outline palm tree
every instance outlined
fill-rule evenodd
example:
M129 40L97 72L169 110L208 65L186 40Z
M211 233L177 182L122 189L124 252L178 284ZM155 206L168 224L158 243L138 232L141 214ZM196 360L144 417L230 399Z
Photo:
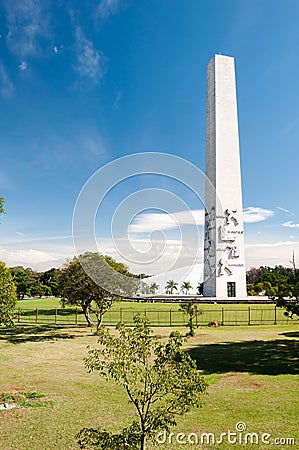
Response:
M173 280L168 280L166 286L165 285L166 290L166 293L169 294L173 294L173 292L174 290L178 290L177 285L178 287L178 283Z
M151 294L155 294L158 289L159 289L159 285L155 282L153 282L150 286L150 292Z
M188 281L184 281L181 286L181 291L185 293L186 294L188 294L189 290L192 289L192 286L190 282Z

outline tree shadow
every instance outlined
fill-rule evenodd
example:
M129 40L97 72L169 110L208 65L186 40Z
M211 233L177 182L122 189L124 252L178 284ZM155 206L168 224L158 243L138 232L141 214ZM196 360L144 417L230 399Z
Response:
M73 316L76 314L76 310L72 309L65 308L53 309L42 309L38 308L38 316L55 316L57 311L58 316ZM21 317L36 317L36 309L20 309L20 313ZM82 314L82 310L78 310L77 314Z
M277 375L282 374L299 374L299 362L298 358L299 348L299 340L293 339L277 339L279 340L265 341L256 340L254 341L230 342L202 345L189 350L191 357L196 360L197 368L208 374L209 373L244 372L248 372L252 374Z
M5 341L14 344L18 344L26 342L34 342L53 341L61 339L73 339L80 336L78 332L79 330L75 328L71 331L65 332L65 327L61 326L53 325L25 325L27 326L6 327L0 328L0 341Z
M297 332L287 332L281 333L279 334L283 336L290 337L299 338L299 331Z

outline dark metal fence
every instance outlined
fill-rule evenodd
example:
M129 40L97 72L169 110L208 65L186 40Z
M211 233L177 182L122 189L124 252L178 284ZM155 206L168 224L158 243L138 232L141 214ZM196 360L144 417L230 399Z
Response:
M265 307L258 306L226 307L221 307L210 309L202 309L202 314L199 314L194 320L197 326L206 326L217 321L219 325L265 325L286 324L290 322L295 322L284 315L284 310L273 305ZM136 313L141 313L147 316L152 326L165 326L170 327L185 326L188 320L187 315L175 308L171 308L162 310L143 307L136 310L130 310L123 308L112 309L104 315L103 324L114 326L120 321L133 326L133 318ZM46 309L37 308L33 309L18 308L16 314L16 322L22 324L46 324L69 325L82 325L87 323L81 309L70 309L66 308ZM95 317L91 317L96 321Z

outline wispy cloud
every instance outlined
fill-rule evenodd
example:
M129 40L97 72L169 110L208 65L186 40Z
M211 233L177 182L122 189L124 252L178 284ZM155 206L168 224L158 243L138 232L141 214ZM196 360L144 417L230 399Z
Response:
M118 108L119 104L123 94L122 91L117 91L115 94L115 98L113 103L113 107L116 108Z
M130 225L129 230L130 233L146 233L151 232L157 230L169 230L186 225L203 225L204 221L204 210L187 210L170 214L164 213L149 213L139 214Z
M115 14L118 10L120 5L120 1L118 0L101 0L97 8L96 15L102 19L107 20L111 15Z
M244 223L252 223L264 221L275 214L274 211L269 210L257 207L248 207L243 210L243 217Z
M75 69L82 79L83 78L87 79L90 81L97 83L102 79L106 70L106 59L102 52L95 48L93 42L87 39L80 27L77 27L75 33L76 41L77 61L75 67Z
M291 241L263 242L265 243L249 244L245 245L246 263L247 267L258 267L262 265L266 265L273 266L280 264L286 266L288 265L293 251L295 251L297 255L299 252L299 241L289 240Z
M17 230L16 234L22 237L25 237L25 234L21 232L19 232Z
M295 223L291 221L288 221L282 224L282 226L289 228L299 228L299 224L297 223Z
M14 239L6 239L5 243L6 245L25 244L31 244L39 242L55 241L59 241L64 240L69 241L72 239L72 235L68 235L46 236L29 236L17 231L16 234L21 237Z
M277 206L276 209L280 210L281 211L291 215L294 216L294 213L287 209Z
M266 243L250 244L245 245L245 248L273 248L287 246L291 246L298 245L299 243L299 242L291 241L277 241L279 242L275 242L269 243L271 242Z
M13 84L10 79L4 67L0 61L0 92L2 97L6 97L6 98L10 97L13 91Z
M26 57L36 55L39 51L39 38L47 36L49 28L49 12L46 13L43 9L42 2L41 0L6 0L4 3L6 14L8 33L7 38L7 42L10 49L13 53L22 59L25 59Z
M130 225L129 232L134 233L147 233L156 230L169 230L174 229L183 225L194 225L198 226L204 224L204 210L187 210L170 214L164 213L147 213L139 214ZM245 223L253 223L263 221L274 215L273 211L256 207L249 207L244 209L243 214L243 219Z

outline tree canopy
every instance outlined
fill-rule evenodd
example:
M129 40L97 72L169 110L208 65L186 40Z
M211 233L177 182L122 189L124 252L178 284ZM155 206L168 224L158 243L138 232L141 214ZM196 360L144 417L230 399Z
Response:
M178 283L176 282L172 279L170 280L168 280L165 287L166 289L166 293L171 294L173 294L173 291L176 290L177 292L178 288Z
M0 261L0 324L4 325L9 326L13 325L13 319L15 310L16 300L17 300L16 293L16 289L11 275L9 270L6 266L4 262Z
M4 206L3 207L4 203L4 198L2 197L0 197L0 214L1 214L5 213Z
M299 317L299 270L296 269L295 262L293 262L293 268L284 267L280 265L274 267L262 266L258 269L254 268L250 269L247 273L247 283L248 281L247 289L249 295L255 295L263 292L270 298L276 300L278 308L279 307L285 308L285 314L291 318L295 315Z
M188 281L183 281L183 283L181 285L181 291L185 293L185 294L189 294L188 293L192 288L192 286L190 282Z
M87 252L83 255L76 257L62 268L59 276L60 292L62 296L62 306L71 305L81 306L86 319L89 326L93 326L93 322L90 316L90 312L94 313L97 318L97 329L101 324L103 316L112 306L112 302L121 299L119 296L105 289L90 277L90 273L96 274L101 271L101 278L105 275L107 264L119 273L130 275L127 268L124 264L117 262L110 257L96 253ZM131 278L133 283L137 286L138 280ZM116 280L111 280L111 286L114 286ZM88 272L86 272L85 268L88 268ZM107 276L109 278L110 272Z

